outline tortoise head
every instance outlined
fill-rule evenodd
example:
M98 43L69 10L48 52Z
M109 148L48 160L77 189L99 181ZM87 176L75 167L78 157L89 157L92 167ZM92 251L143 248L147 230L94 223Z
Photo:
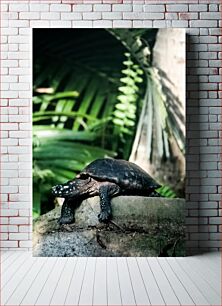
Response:
M72 180L67 182L63 184L59 184L55 186L52 187L52 193L54 196L63 198L70 197L77 197L81 195L84 189L84 187L89 181L89 179L75 179L77 180Z

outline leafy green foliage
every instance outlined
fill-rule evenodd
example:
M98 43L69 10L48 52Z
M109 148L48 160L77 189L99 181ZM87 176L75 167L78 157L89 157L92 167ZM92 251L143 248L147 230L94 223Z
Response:
M112 118L112 121L114 125L114 136L119 138L121 150L122 150L124 159L127 159L130 153L133 138L135 131L137 119L136 117L138 108L139 92L140 88L136 85L143 82L142 76L144 72L132 61L130 53L125 53L126 59L123 63L126 67L122 71L123 76L120 80L122 84L118 89L119 93L117 97L117 104L116 102ZM114 145L115 150L118 143L117 142Z
M158 187L157 191L161 196L169 198L176 198L177 196L175 192L168 186L163 186L159 188Z
M148 108L147 129L147 159L152 162L152 155L155 150L160 158L170 158L171 154L169 138L173 137L181 151L184 153L185 147L185 138L182 130L181 123L179 119L182 115L179 110L175 111L176 105L178 103L173 96L167 93L167 89L163 87L162 81L159 70L151 65L151 51L149 45L146 40L143 39L143 35L146 33L144 29L133 31L129 29L109 29L110 33L116 37L127 49L132 56L133 60L135 60L143 70L146 77L146 91L144 97L144 113L142 110L142 114L146 114L145 109ZM134 143L134 149L136 152L138 143ZM140 134L141 130L137 128L137 133ZM137 142L139 137L134 137ZM175 107L171 107L173 103Z
M157 148L160 155L170 156L169 135L173 135L179 139L182 150L184 141L174 113L168 106L167 98L163 93L159 72L151 66L151 46L155 38L155 32L151 29L138 29L84 30L85 35L79 35L77 31L72 31L66 36L67 31L58 30L54 32L45 28L43 36L40 29L34 36L33 132L33 167L34 213L38 216L42 211L43 206L49 206L50 201L50 190L52 185L71 179L89 163L95 159L105 157L114 157L128 159L130 154L140 113L144 113L144 106L149 108L147 123L148 151L148 159L152 155L154 140L157 139Z
M51 188L54 184L63 183L68 180L73 179L77 173L81 171L86 165L97 158L110 157L114 157L115 153L112 151L97 145L98 139L102 138L103 128L110 119L108 116L100 119L97 116L100 109L96 103L96 108L87 113L80 103L77 109L79 93L76 91L67 91L65 92L57 92L46 94L46 93L34 96L33 103L34 103L33 122L33 161L33 216L36 217L44 211L42 208L44 205L49 207ZM92 103L90 96L85 94L88 104Z
M47 130L47 125L43 131L43 129L39 129L34 127L33 132L38 141L38 145L34 147L33 152L34 165L33 172L34 198L33 203L33 207L36 217L41 213L41 203L44 201L48 201L51 191L51 187L55 184L62 183L74 178L76 174L80 172L86 165L97 158L114 157L115 153L109 150L104 149L94 145L90 145L92 140L96 139L96 135L92 133L81 131L75 133L70 130L54 128L51 127Z

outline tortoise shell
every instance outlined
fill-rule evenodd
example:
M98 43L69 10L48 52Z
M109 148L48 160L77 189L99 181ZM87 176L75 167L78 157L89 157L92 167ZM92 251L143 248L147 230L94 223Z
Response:
M104 159L98 159L89 164L87 167L82 170L78 176L80 178L84 178L91 177L98 181L106 181L116 183L118 186L127 191L128 190L134 191L142 190L151 191L161 187L150 175L137 165L133 163L123 160L119 160L106 158Z

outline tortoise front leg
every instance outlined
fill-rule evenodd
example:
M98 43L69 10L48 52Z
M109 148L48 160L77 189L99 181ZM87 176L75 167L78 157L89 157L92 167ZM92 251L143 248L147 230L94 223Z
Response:
M75 221L74 216L74 204L71 200L70 198L65 198L65 200L62 206L61 213L61 215L58 221L59 224L69 224L74 222Z
M100 206L101 210L99 215L98 216L99 222L108 222L111 217L112 212L111 209L111 204L109 192L109 185L103 185L99 188Z

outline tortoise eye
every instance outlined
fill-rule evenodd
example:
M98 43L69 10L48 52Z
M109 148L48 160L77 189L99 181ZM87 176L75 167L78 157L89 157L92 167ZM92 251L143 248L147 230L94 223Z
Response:
M65 185L67 186L75 184L74 183L74 182L70 180L71 181L66 182Z

